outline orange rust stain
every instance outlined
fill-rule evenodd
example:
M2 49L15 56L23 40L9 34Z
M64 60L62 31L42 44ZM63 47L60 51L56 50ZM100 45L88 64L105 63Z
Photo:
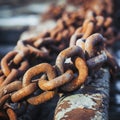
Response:
M86 109L76 108L78 109L74 109L69 112L66 113L63 118L59 119L62 120L91 120L91 117L92 119L95 115L95 111L94 110Z
M69 101L64 101L64 104L60 104L56 112L56 115L58 113L63 109L71 108L70 107L71 103L70 105Z

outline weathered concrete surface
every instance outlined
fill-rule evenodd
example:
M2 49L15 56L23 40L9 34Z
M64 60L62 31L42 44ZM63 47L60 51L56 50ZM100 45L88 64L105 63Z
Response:
M109 81L110 75L108 70L106 69L100 69L95 75L91 82L84 86L80 89L72 93L66 94L61 96L61 98L58 103L55 111L54 120L107 120L108 118L108 114L109 96Z

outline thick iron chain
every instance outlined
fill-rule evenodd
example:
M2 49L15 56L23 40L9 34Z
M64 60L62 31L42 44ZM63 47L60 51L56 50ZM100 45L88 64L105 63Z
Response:
M93 3L98 6L102 4L102 8L98 11L95 9L93 9L84 3L86 10L82 7L75 11L71 12L61 12L61 17L57 21L56 26L52 29L46 32L42 33L38 36L29 39L23 40L19 40L14 50L9 52L3 57L1 61L0 74L0 117L7 118L11 120L16 120L17 118L14 110L10 104L13 103L20 103L25 101L31 104L36 105L47 101L53 98L57 94L66 92L70 92L80 88L87 80L87 77L91 75L90 72L92 67L93 71L97 68L97 70L104 66L104 63L107 63L110 67L112 73L118 71L119 67L114 58L111 54L107 51L106 46L116 41L119 37L119 32L115 36L114 29L112 24L113 20L110 16L111 12L110 9L106 9L105 4L106 3L97 2ZM37 95L35 94L37 90L41 90L41 93ZM106 14L103 14L103 9ZM63 10L62 8L58 11ZM111 37L108 36L111 35Z

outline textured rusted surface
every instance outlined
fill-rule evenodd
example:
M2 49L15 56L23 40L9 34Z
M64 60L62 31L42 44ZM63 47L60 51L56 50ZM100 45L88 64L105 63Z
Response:
M7 108L7 111L6 109L9 119L10 120L17 120L17 118L16 114L11 108Z
M16 91L22 88L22 85L20 81L15 81L5 86L0 88L0 97L4 96L6 94L11 92Z
M54 68L49 64L47 63L42 63L44 64L39 64L29 69L25 74L23 78L23 87L24 87L30 84L32 78L35 76L39 75L41 73L46 73L48 77L49 80L53 79L56 75Z
M69 95L68 97L65 96L63 104L59 110L56 110L55 119L61 113L61 109L63 110L61 119L92 119L96 118L102 119L103 117L101 113L105 113L104 108L105 110L108 104L103 102L108 96L108 77L104 77L107 72L105 72L108 67L112 74L116 73L119 69L119 67L113 56L109 53L106 46L112 41L116 41L119 37L120 33L116 31L112 24L113 22L112 13L111 9L105 8L108 6L112 7L112 4L107 3L112 0L91 0L90 4L84 0L79 1L83 1L82 6L74 6L74 9L70 11L68 9L69 4L68 3L64 6L58 7L54 5L48 10L48 14L53 11L54 15L50 17L56 18L56 25L51 29L46 25L46 32L42 29L38 32L34 31L28 32L27 38L21 37L13 51L9 51L2 59L0 63L0 107L3 112L9 117L9 115L6 110L6 106L9 108L14 108L13 113L17 114L18 118L24 116L24 113L19 113L15 108L15 106L19 106L17 108L23 108L18 105L24 102L29 106L30 104L34 105L38 105L42 103L45 103L50 100L57 95L65 93ZM36 33L35 35L31 35L32 32ZM83 115L83 113L88 113L88 115ZM29 110L28 106L25 110ZM60 12L59 16L56 15ZM102 68L106 68L103 71ZM75 117L74 114L78 114ZM106 115L107 118L107 112Z
M76 91L70 94L64 94L60 99L56 108L55 113L54 120L107 120L108 118L108 112L109 96L109 81L110 75L107 69L101 69L96 73L97 77L93 79L92 78L92 82L85 86L83 86L83 88Z
M89 120L95 115L95 111L90 109L88 109L90 110L86 109L82 108L84 109L79 108L75 108L77 109L74 109L71 111L65 114L63 118L60 119L63 120ZM68 116L70 117L65 117Z
M56 60L56 65L59 70L58 69L59 73L59 74L63 74L64 72L64 63L67 58L70 57L78 56L78 55L82 57L84 57L84 56L83 52L81 48L77 46L72 46L74 47L70 47L62 51L58 56Z
M107 56L103 51L103 53L97 56L92 58L93 59L88 60L87 63L88 67L91 68L100 67L98 66L106 62L107 60Z
M72 80L73 76L73 74L72 70L69 70L67 71L63 74L61 76L57 77L51 81L43 80L40 79L38 84L41 89L44 90L52 90L65 84L66 83L67 83Z
M94 34L87 38L85 43L85 49L87 51L89 57L92 57L95 56L96 53L96 51L99 52L101 51L100 47L105 47L103 46L103 41L104 41L104 39L103 36L101 36L101 34L98 33ZM95 48L97 48L95 49ZM96 50L96 49L98 49ZM101 45L102 44L102 45Z
M65 85L63 85L61 89L64 91L65 91L69 92L74 90L78 88L84 83L85 83L86 80L88 75L88 68L85 62L82 58L78 57L75 59L75 65L79 72L79 76L74 79L69 83Z
M11 99L13 102L17 102L31 94L35 91L37 87L35 83L32 83L28 85L29 86L24 87L16 92L12 94Z

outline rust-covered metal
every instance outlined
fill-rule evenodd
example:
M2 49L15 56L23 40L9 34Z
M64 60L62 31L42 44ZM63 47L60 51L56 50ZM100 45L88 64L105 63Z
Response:
M83 59L84 57L84 56L83 52L81 48L77 46L72 46L74 47L70 47L62 51L58 56L56 60L56 66L58 70L59 74L60 74L64 73L64 63L66 59L70 57L81 56Z
M17 116L15 112L13 112L15 111L10 108L6 108L8 109L6 111L9 118L9 120L17 120Z
M75 6L74 9L69 11L69 3L62 7L53 6L53 8L50 8L48 13L53 11L55 15L51 16L56 18L56 25L52 29L48 29L48 26L46 31L42 31L30 37L31 31L27 38L21 38L17 43L14 50L10 51L1 59L0 64L0 112L2 117L5 117L5 119L16 119L20 117L24 114L17 116L18 113L11 106L24 102L28 104L37 105L44 103L52 99L54 96L64 94L65 96L61 98L56 109L55 116L55 120L64 120L95 119L99 118L100 120L107 119L107 107L108 103L104 102L108 100L109 84L109 71L113 75L119 71L119 66L114 58L107 49L108 45L110 46L120 38L120 33L116 31L115 27L113 26L112 9L113 4L112 4L111 0L91 0L90 5L88 0L79 0L83 2L80 7ZM56 15L60 12L59 16Z
M63 94L60 99L57 105L54 116L54 120L97 120L108 120L108 109L107 111L109 104L109 83L110 75L108 70L106 69L102 69L95 73L97 76L98 74L97 78L92 79L92 82L85 86L84 85L82 89L79 89L74 92L70 94Z
M48 90L52 90L61 86L69 82L73 79L73 71L71 70L67 70L65 73L60 76L55 78L56 79L51 79L53 80L49 81L42 79L39 80L38 85L41 89L47 91Z
M64 91L68 92L73 91L77 89L84 83L85 83L86 80L88 76L88 68L86 63L82 58L78 57L75 59L75 66L78 70L79 73L77 74L79 74L78 77L74 78L72 81L67 84L63 85L61 89Z

